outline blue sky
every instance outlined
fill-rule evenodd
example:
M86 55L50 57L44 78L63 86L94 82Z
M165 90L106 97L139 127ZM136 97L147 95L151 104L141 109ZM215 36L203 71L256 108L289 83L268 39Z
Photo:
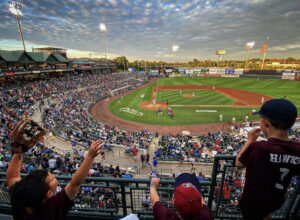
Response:
M300 58L300 0L196 0L192 1L166 0L63 0L20 0L24 5L24 17L20 20L27 49L31 51L31 47L51 46L67 48L69 57L89 57L90 51L93 57L99 57L104 55L104 51L101 34L98 28L99 23L104 22L107 28L106 36L108 58L114 58L120 55L126 55L130 60L143 59L172 61L177 60L184 61L194 59L216 59L215 50L225 49L227 53L223 59L236 59L243 60L246 56L245 43L255 40L256 44L251 53L251 57L262 57L259 53L260 48L268 35L270 39L267 57L276 57L283 58L289 56ZM9 50L22 49L15 18L8 10L7 0L0 0L0 48ZM172 52L172 45L179 45L180 49L176 53Z

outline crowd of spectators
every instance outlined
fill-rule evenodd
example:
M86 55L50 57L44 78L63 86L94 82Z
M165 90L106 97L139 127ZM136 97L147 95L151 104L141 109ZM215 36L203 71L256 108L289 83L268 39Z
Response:
M53 96L46 101L41 103L41 109L43 109L43 122L45 127L56 135L61 136L71 141L71 140L75 141L81 145L87 147L89 140L101 139L105 140L108 148L115 144L133 148L132 147L137 144L141 147L146 148L152 140L153 137L151 133L145 131L137 132L132 132L127 130L123 130L113 126L102 124L90 117L88 113L88 106L93 103L108 96L110 91L130 85L127 89L121 91L123 92L136 87L143 82L144 78L138 77L138 75L127 73L129 74L119 74L99 76L93 76L93 78L89 80L94 82L93 86L89 86L80 90L70 91ZM83 79L84 81L88 79Z
M24 81L20 80L4 83L0 87L0 170L5 171L11 158L10 145L9 141L13 129L22 118L32 116L35 111L39 111L43 116L43 125L48 129L50 134L61 135L74 142L77 141L84 146L88 146L89 139L94 140L101 138L107 140L106 147L111 148L111 144L119 144L132 147L135 143L140 146L147 147L153 138L150 133L144 131L140 132L135 132L125 131L113 126L100 124L90 117L87 111L88 105L103 97L108 96L114 90L126 86L131 86L126 89L133 89L145 81L144 77L133 73L115 74L108 75L95 73L92 74L83 72L71 72L60 77L38 80L29 80ZM39 166L45 168L49 168L53 173L71 175L83 159L83 153L80 149L74 158L55 152L51 145L45 142L40 142L38 150L30 151L25 157L29 159L22 167L22 172L27 172ZM93 175L98 176L106 174L114 175L108 172L109 169L98 164ZM118 172L115 176L120 176L125 175L125 173Z
M213 157L218 154L225 155L237 155L237 151L245 144L246 138L235 133L230 133L223 131L213 132L215 133L208 132L208 133L197 136L198 141L197 143L196 139L190 136L176 135L169 134L168 136L164 135L159 139L157 152L156 150L155 154L156 158L160 160L170 161L199 162L211 162ZM300 129L291 129L290 134L291 140L296 141L300 140Z

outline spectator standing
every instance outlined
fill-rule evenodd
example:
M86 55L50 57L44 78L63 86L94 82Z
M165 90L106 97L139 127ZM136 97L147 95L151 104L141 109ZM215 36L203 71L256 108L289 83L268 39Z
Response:
M146 156L146 160L145 164L148 164L151 168L151 164L149 163L150 159L150 154L148 152Z
M260 116L260 128L255 128L248 132L248 139L247 141L237 156L236 165L241 168L246 167L246 179L242 197L239 203L244 219L259 219L268 218L270 213L280 208L284 201L287 188L290 183L293 176L300 175L300 165L299 161L300 155L300 144L296 142L291 141L288 136L288 132L295 122L297 115L297 110L294 104L287 100L283 99L274 99L264 103L259 112ZM256 141L260 132L261 131L268 137L268 141Z
M194 157L190 157L190 160L189 158L191 165L191 172L193 173L194 172L196 168L195 167L195 158Z
M172 210L167 208L160 202L160 198L157 192L158 187L160 182L160 178L152 178L150 186L150 194L151 202L153 209L153 215L155 219L164 220L171 220L190 219L205 220L209 220L213 219L211 214L208 209L201 194L200 186L199 182L195 176L187 173L183 173L176 178L175 183L175 187L173 199L173 203L178 212L178 214Z
M142 169L144 167L145 159L145 155L143 154L141 154L141 159L142 167L141 165Z
M132 150L132 154L135 161L137 161L137 153L138 151L135 145Z
M94 159L100 152L104 148L100 140L92 143L87 155L80 167L66 187L56 194L55 194L57 187L57 181L54 175L49 173L45 170L35 170L25 177L21 179L20 174L20 167L22 163L22 152L20 149L19 153L14 155L7 171L7 184L9 188L12 206L12 210L14 219L41 219L45 220L50 219L65 219L68 212L74 204L72 201L75 197L81 185L88 173Z
M155 156L153 159L153 166L154 170L156 170L158 162Z

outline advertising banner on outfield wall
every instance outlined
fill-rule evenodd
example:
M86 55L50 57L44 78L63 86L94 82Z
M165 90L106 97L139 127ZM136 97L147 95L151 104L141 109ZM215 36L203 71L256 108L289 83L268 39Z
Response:
M201 73L204 74L209 72L209 69L205 68L201 68Z
M194 68L193 71L196 75L196 73L201 73L201 68Z
M295 76L296 75L294 71L292 70L284 70L282 74L284 76Z
M225 74L225 69L217 69L217 74Z
M193 74L193 69L186 69L185 73L188 74Z
M172 73L172 69L166 69L165 72L168 73Z
M222 77L226 77L239 78L239 74L222 74Z
M244 69L235 69L234 72L236 74L242 75L244 71Z
M209 69L209 74L217 74L217 69Z
M221 77L221 74L214 74L208 73L210 74L204 74L204 77Z
M177 70L181 73L185 73L186 69L187 68L180 68Z
M283 75L282 78L284 80L294 80L296 78L293 76L287 76Z
M235 70L233 69L226 69L225 72L225 74L234 74L235 72Z

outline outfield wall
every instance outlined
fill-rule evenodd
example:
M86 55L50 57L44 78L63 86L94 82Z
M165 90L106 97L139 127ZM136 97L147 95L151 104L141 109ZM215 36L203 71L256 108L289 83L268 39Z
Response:
M209 69L197 69L198 71L193 73L191 73L197 76L204 77L220 77L249 78L253 78L272 79L293 80L295 80L300 81L300 74L299 70L285 70L281 71L273 70L247 70L247 71L243 69L233 69L228 68L224 69L211 68ZM190 72L193 70L189 70Z

